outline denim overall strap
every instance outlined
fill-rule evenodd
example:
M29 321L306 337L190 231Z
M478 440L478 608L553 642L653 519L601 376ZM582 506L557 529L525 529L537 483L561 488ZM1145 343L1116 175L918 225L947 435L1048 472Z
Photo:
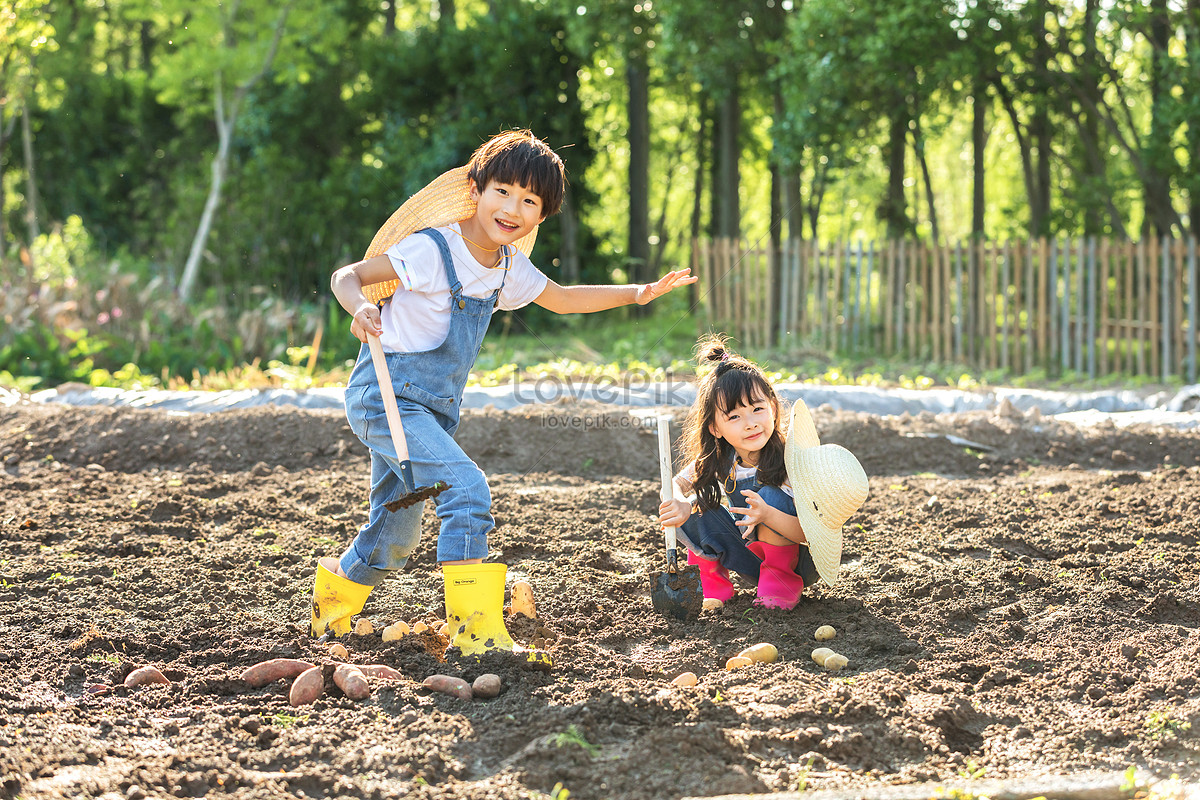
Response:
M434 229L427 228L419 231L433 239L441 255L450 290L452 301L455 305L460 298L462 287L453 264L453 258L447 242L442 234ZM498 299L507 279L508 270L504 269L501 284L489 299L493 300L493 308L498 307ZM505 251L501 261L508 261L512 257L507 246L503 246Z

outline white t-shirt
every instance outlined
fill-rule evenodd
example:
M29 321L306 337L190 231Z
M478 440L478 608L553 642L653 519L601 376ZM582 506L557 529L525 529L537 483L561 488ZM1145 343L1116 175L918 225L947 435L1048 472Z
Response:
M449 330L451 298L446 273L439 250L434 240L426 234L415 233L390 246L386 252L400 282L400 286L381 310L383 332L380 342L386 352L421 352L434 349L444 341ZM490 269L483 266L472 256L460 234L458 223L438 229L446 239L463 293L468 297L487 298L504 282L499 301L499 310L512 310L524 307L538 297L547 285L548 277L534 266L526 255L512 247L505 248L513 254L504 258L498 267Z

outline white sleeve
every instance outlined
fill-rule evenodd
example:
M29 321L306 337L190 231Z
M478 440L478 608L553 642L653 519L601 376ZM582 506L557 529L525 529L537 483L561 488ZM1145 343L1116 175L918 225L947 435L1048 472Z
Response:
M695 464L693 462L686 465L675 477L675 484L680 489L688 496L694 495L696 492L694 484L695 482Z
M506 311L522 308L537 298L544 290L549 280L547 276L534 266L528 257L518 250L511 259L511 264L499 300L499 308Z
M435 279L438 272L444 271L436 244L425 234L412 234L389 247L386 253L403 289L408 291L428 293L435 289Z

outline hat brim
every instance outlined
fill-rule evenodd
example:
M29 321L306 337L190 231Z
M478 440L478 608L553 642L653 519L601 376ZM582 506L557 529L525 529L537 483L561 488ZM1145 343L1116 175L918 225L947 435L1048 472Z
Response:
M390 246L421 229L442 227L467 219L475 213L477 204L471 196L467 165L443 173L405 201L389 218L377 232L365 254L364 260L385 253ZM398 279L363 286L363 290L368 299L377 303L391 296L399 287ZM538 229L536 225L531 232L514 243L515 247L526 255L530 255L536 240Z
M791 421L785 445L785 465L794 494L797 516L805 535L813 561L822 579L829 585L836 581L841 558L842 544L842 527L831 528L817 517L811 510L812 500L804 495L804 487L808 484L803 479L801 460L803 451L820 447L820 439L810 412L806 405L800 398L793 405Z

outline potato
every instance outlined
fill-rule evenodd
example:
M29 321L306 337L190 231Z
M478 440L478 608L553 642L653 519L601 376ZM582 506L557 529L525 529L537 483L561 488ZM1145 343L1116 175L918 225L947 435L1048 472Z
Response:
M836 631L832 626L826 625L822 625L815 630L814 638L819 641L827 641L836 637Z
M684 672L672 679L671 684L678 687L692 687L697 685L698 679L694 673L690 672Z
M330 648L329 652L330 656L335 658L346 659L349 657L349 653L345 646L339 643L335 643Z
M826 647L813 649L811 656L816 663L823 666L826 658L834 654L833 650Z
M361 636L366 636L374 633L374 626L368 618L361 618L357 620L354 629L354 634Z
M724 608L724 602L716 598L705 598L702 602L702 611L718 611Z
M410 633L410 629L406 622L401 621L385 627L382 633L382 639L386 642L397 640Z
M170 682L156 667L150 666L145 666L134 670L124 679L124 686L131 688L152 684L169 684Z
M451 632L451 628L449 623L443 623L438 630L438 634L442 636L449 637Z
M739 656L749 658L754 662L767 663L771 663L777 660L778 656L778 649L772 644L763 642L754 645L745 649L739 653Z
M420 634L431 630L430 626L424 622L416 622L411 631L415 634Z
M393 680L398 680L404 677L401 673L390 666L375 664L377 665L357 665L358 669L366 676L370 678Z
M537 614L531 585L527 581L519 580L514 582L511 593L511 614L521 614L529 618L536 618Z
M727 660L726 665L726 670L734 670L748 666L754 663L753 659L743 656L734 656Z
M472 686L461 678L438 674L427 677L421 685L426 688L464 700L471 700L473 696Z
M848 659L843 655L837 653L833 653L825 659L823 666L830 671L838 671L848 665Z
M482 698L494 698L500 693L501 687L501 680L499 676L491 673L486 673L478 676L472 684L471 688L474 696Z
M286 658L277 658L261 662L245 669L238 677L252 688L259 688L282 678L292 678L313 667L312 663L303 660Z
M336 667L333 677L334 682L349 699L356 700L365 699L370 693L370 688L365 675L358 666L350 664L341 664Z
M294 681L289 692L289 703L295 707L312 703L321 696L324 690L324 680L322 667L316 665L300 674Z

